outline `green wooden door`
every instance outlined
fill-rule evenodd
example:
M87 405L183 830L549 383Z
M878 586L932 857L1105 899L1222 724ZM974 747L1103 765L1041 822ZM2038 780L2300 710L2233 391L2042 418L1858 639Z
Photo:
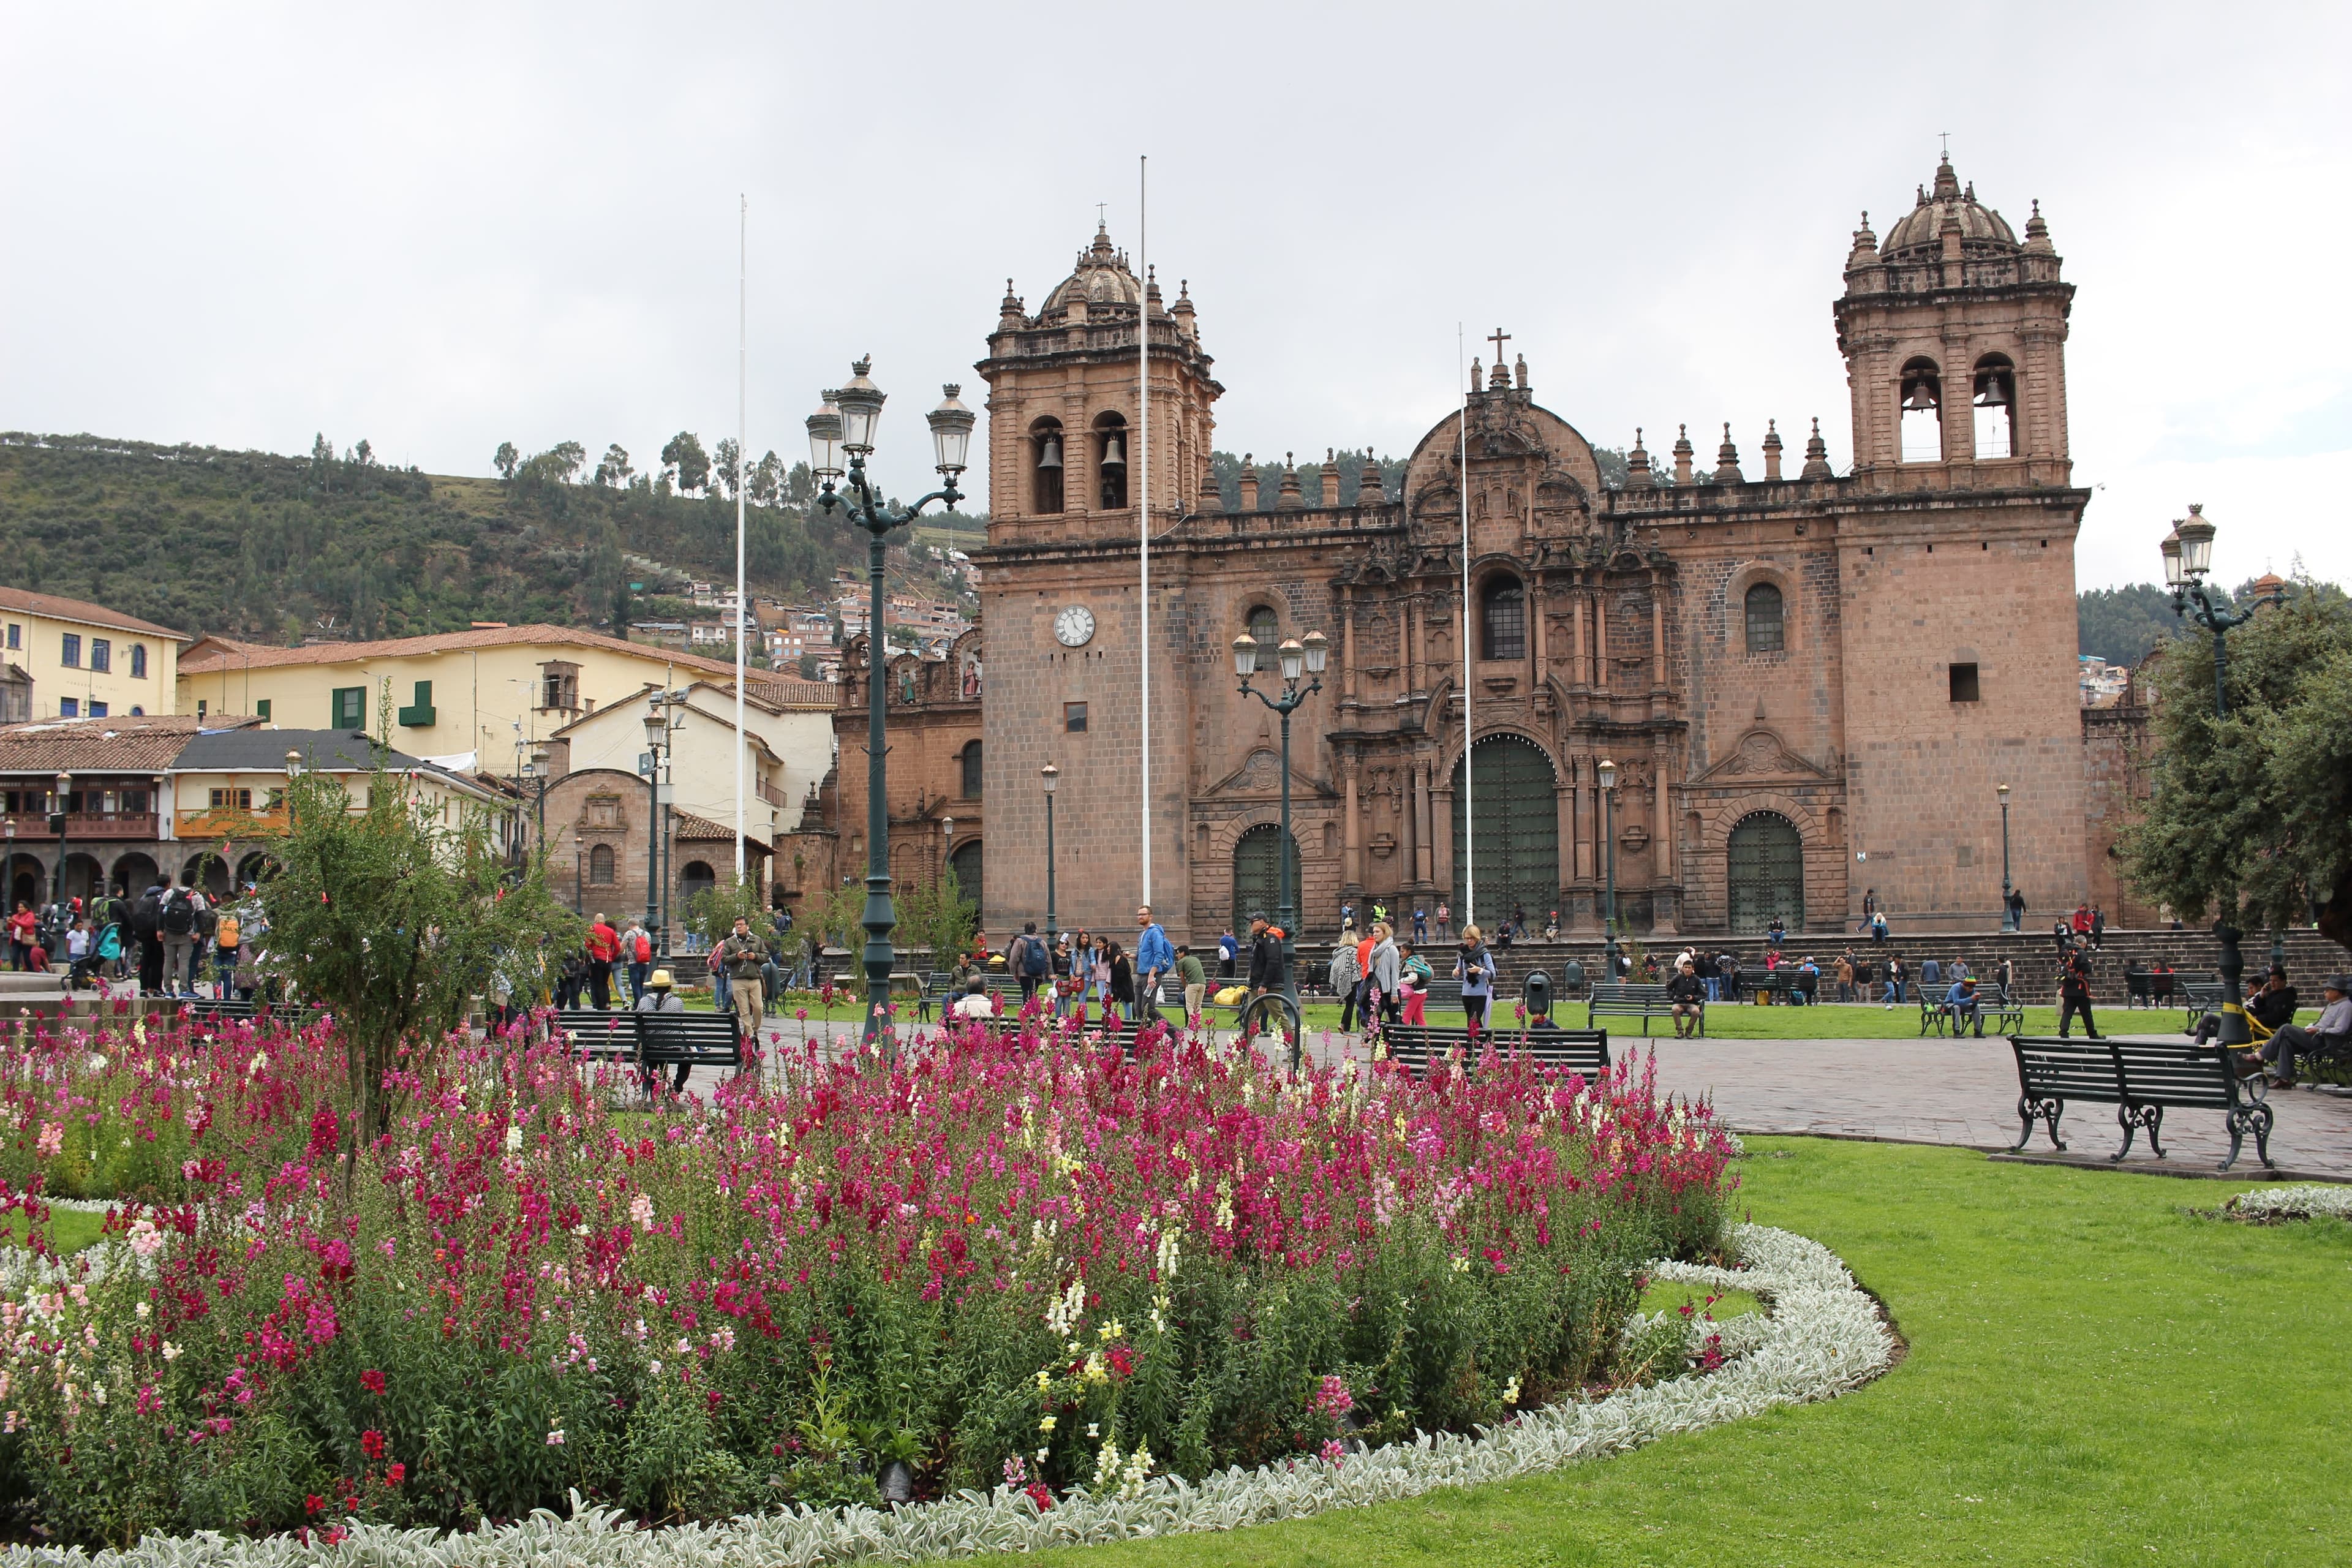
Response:
M1804 929L1802 846L1796 827L1776 813L1756 813L1740 821L1730 835L1727 850L1727 887L1729 926L1734 932L1747 934L1764 931L1777 914L1792 931Z
M1465 804L1463 766L1458 762L1453 776L1453 900L1456 927L1475 921L1490 930L1516 908L1524 907L1532 924L1540 927L1549 910L1557 907L1560 887L1557 811L1552 768L1542 751L1528 740L1497 735L1476 742L1470 751L1475 765L1474 787ZM1467 817L1475 817L1475 866L1465 853L1470 843L1465 829ZM1475 909L1465 879L1475 871Z
M1237 934L1245 933L1250 912L1259 910L1274 919L1280 904L1278 865L1275 849L1280 830L1273 825L1262 825L1247 830L1235 845L1234 867L1233 929ZM1293 906L1299 902L1301 887L1298 847L1294 836L1289 847Z

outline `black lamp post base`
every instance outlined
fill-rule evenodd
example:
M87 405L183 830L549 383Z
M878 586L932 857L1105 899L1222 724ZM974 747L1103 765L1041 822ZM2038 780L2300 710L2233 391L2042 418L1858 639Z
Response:
M2224 921L2213 928L2221 950L2218 968L2224 986L2217 1043L2225 1048L2248 1047L2252 1042L2244 1010L2242 983L2244 963L2241 946L2242 930Z

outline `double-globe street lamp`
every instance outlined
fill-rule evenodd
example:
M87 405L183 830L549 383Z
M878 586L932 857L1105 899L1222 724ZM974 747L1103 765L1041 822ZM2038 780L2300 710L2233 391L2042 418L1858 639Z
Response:
M861 924L867 934L862 963L866 981L866 1010L861 1042L894 1053L895 1037L886 1033L890 980L896 961L889 937L896 923L888 870L883 634L887 624L886 541L891 531L919 516L934 500L951 511L961 496L955 482L965 468L976 416L958 401L958 385L946 384L944 400L928 417L943 488L895 512L882 503L866 473L865 459L875 448L875 433L886 395L868 379L869 357L853 362L853 378L845 386L824 393L824 405L807 418L814 475L821 483L818 503L829 513L842 508L853 524L869 533L868 566L870 599L867 636L868 719L867 891Z
M2176 615L2190 619L2212 634L2216 719L2226 720L2229 710L2226 685L2226 632L2251 620L2258 608L2284 602L2284 586L2256 597L2239 609L2208 592L2204 580L2210 568L2215 525L2202 516L2200 504L2191 504L2189 518L2175 521L2172 531L2159 545L2167 585L2171 589ZM2243 1009L2241 982L2243 969L2237 890L2233 884L2219 890L2221 907L2213 931L2221 948L2218 968L2224 986L2217 1043L2224 1048L2250 1045L2252 1038Z
M1283 689L1278 699L1253 688L1250 682L1257 670L1259 642L1245 630L1231 643L1242 695L1255 697L1280 718L1280 837L1277 845L1278 898L1276 915L1284 963L1282 998L1288 1011L1291 1068L1297 1070L1303 1027L1296 975L1297 894L1291 877L1291 784L1290 735L1291 713L1309 696L1320 689L1319 676L1327 665L1328 640L1318 629L1302 639L1284 639L1276 651ZM1302 670L1311 679L1301 687Z
M1613 807L1618 769L1612 759L1602 759L1596 767L1602 796L1605 878L1604 888L1604 918L1606 940L1604 968L1608 981L1612 984L1620 982L1615 881L1616 837L1613 828Z

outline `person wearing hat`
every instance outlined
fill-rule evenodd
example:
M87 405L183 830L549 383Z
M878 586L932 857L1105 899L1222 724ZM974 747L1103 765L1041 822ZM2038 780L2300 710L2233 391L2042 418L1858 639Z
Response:
M682 1000L675 994L673 974L667 967L653 970L645 989L639 994L632 1011L642 1013L683 1013L685 1009ZM686 1088L691 1064L681 1060L676 1066L673 1092L682 1094ZM643 1069L644 1080L649 1096L658 1085L660 1077L658 1066L649 1065Z
M2258 1052L2248 1053L2244 1059L2255 1071L2266 1068L2273 1087L2294 1087L2296 1055L2312 1053L2324 1048L2340 1055L2352 1042L2352 974L2337 973L2323 982L2325 1006L2315 1026L2307 1027L2288 1022L2278 1026Z

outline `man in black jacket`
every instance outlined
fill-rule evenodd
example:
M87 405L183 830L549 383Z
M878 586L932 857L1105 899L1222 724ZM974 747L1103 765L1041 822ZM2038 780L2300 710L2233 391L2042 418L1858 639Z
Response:
M1677 973L1667 982L1666 992L1677 1038L1687 1037L1703 1028L1705 987L1690 961L1685 960L1679 965Z
M2099 1039L2093 1018L2089 968L2085 955L2080 947L2070 947L2063 960L2060 977L2061 1005L2058 1024L2058 1037L2067 1037L2072 1019L2077 1013L2081 1016L2087 1038Z
M1251 942L1249 958L1248 984L1254 997L1282 991L1286 988L1286 975L1280 935L1263 911L1253 911L1250 921Z
M144 889L131 908L131 931L138 948L139 987L142 995L155 995L162 991L163 970L163 951L161 939L160 916L166 887L160 879Z

